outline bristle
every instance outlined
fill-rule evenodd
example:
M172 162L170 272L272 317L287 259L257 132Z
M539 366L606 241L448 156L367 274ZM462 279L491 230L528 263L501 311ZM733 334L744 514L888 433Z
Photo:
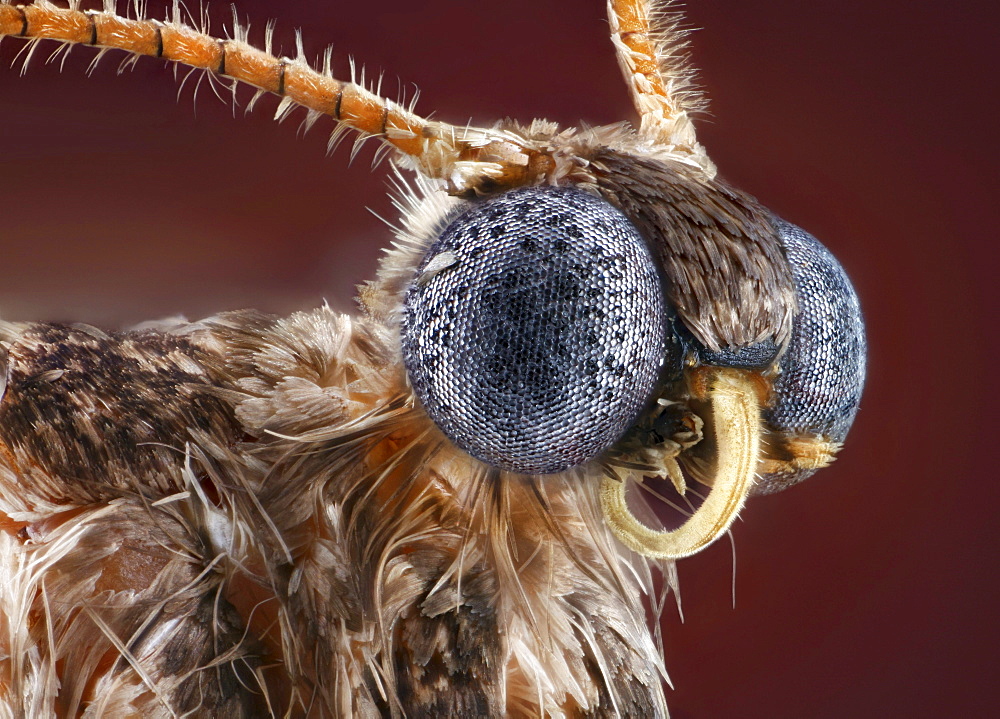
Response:
M28 65L36 50L41 41L40 38L29 39L15 57L12 64L16 64L19 60L21 64L19 73L22 77L26 74Z
M185 86L189 79L197 70L197 68L186 68L187 71L185 72L183 77L178 84L178 87L176 96L178 101L179 101L182 95Z
M265 27L265 33L264 52L269 55L273 55L273 43L276 24L274 20L269 20Z
M230 40L239 43L247 44L249 40L250 25L249 21L246 25L241 24L236 7L232 6L232 29L228 36ZM265 46L268 44L265 41Z
M86 72L88 76L92 75L100 62L106 55L110 48L100 48L89 64Z
M380 164L388 158L390 154L390 148L385 144L383 143L378 145L373 154L370 168L375 169L380 166Z
M348 133L349 128L345 125L337 125L330 134L328 139L326 151L328 156L333 155Z
M307 110L305 117L300 125L298 133L300 135L305 135L315 124L322 116L322 114L314 110ZM389 151L386 145L383 144L379 146L379 151Z
M291 97L286 96L282 98L277 107L274 114L274 119L279 123L284 121L294 108L294 102Z
M322 63L322 74L327 77L332 78L333 74L332 69L332 64L333 46L329 45L323 50Z
M120 63L115 74L121 75L123 74L128 70L134 70L139 57L138 55L133 55L125 57Z
M371 135L362 134L355 137L349 154L348 163L349 167L351 165L360 151L369 139L371 139Z
M250 101L248 102L245 110L248 114L253 111L257 103L266 93L266 91L258 88L255 91Z
M684 24L684 17L675 0L652 0L649 11L650 23L650 37L653 41L660 73L670 88L670 93L677 106L689 115L703 112L706 107L706 100L696 85L696 72L690 61L688 37L691 31Z
M49 55L44 62L45 65L51 64L57 60L60 55L64 55L61 69L65 62L65 56L67 56L71 45L67 43L59 43L53 51Z

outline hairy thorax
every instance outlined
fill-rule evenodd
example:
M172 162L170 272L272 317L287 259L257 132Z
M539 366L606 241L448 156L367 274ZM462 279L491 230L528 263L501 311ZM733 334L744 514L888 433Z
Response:
M661 669L639 597L652 585L647 564L621 555L601 518L594 481L578 469L542 479L489 469L452 447L412 401L390 337L380 325L321 309L281 319L250 313L235 313L152 331L106 334L92 328L29 324L3 326L8 380L3 405L4 567L20 568L4 581L6 622L21 626L4 649L7 696L31 696L42 707L47 686L61 681L59 713L98 708L138 716L169 715L166 707L196 707L220 717L287 707L291 712L363 716L382 716L402 711L395 697L407 697L406 716L665 715ZM60 357L61 374L47 368L52 356ZM30 416L25 407L45 407L45 417ZM197 398L198 422L187 416ZM164 696L148 691L151 680Z

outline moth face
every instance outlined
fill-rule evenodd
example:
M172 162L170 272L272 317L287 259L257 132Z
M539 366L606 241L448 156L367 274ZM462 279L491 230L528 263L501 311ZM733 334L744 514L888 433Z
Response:
M779 251L775 260L794 282L789 337L775 337L711 350L698 340L676 310L662 236L647 237L623 211L604 199L572 186L521 188L463 204L427 238L404 296L400 338L403 357L414 393L430 418L457 447L492 467L523 474L547 474L579 467L600 458L631 453L634 460L669 437L674 415L663 411L664 405L682 405L703 425L712 414L692 400L697 375L715 367L751 375L762 389L763 456L751 493L767 495L803 480L828 461L844 439L858 408L865 370L865 338L858 299L842 267L816 238L772 215L764 228ZM717 460L710 442L678 459L697 479L712 483L703 466ZM695 283L707 263L690 262L687 267Z

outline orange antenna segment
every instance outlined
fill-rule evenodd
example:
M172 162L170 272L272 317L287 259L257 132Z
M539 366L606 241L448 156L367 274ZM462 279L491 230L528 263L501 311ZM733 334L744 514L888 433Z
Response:
M639 110L643 110L638 103L651 101L665 107L667 119L682 112L671 99L660 71L655 44L651 37L651 27L647 0L611 0L609 17L614 33L614 38L620 62L631 77L631 88Z
M684 32L678 27L679 15L670 11L671 3L663 0L608 0L608 14L612 39L622 71L640 118L640 132L649 140L670 151L688 154L695 163L714 176L714 168L697 141L690 114L701 106L700 95L691 88L691 72L686 63Z
M463 191L478 175L503 173L496 160L484 163L483 156L524 154L511 138L491 138L487 130L459 129L445 123L428 121L399 104L385 99L356 83L337 80L310 67L301 54L295 59L277 57L240 40L215 38L179 22L176 3L173 22L126 18L113 12L113 2L105 2L105 12L79 10L79 0L72 0L66 9L41 0L30 5L15 5L3 0L0 4L0 36L20 37L32 41L47 40L121 50L133 54L160 58L237 80L314 112L329 115L340 123L367 136L375 136L414 161L416 167L431 177L448 180L454 191Z

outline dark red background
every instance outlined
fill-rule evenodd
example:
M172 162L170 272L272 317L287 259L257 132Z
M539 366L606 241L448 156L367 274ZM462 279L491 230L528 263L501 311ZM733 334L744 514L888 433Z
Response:
M680 564L686 622L666 617L667 663L676 688L668 696L675 717L986 717L996 712L987 678L996 678L997 530L995 385L997 253L997 14L987 2L745 0L692 2L693 50L713 107L699 134L725 176L825 241L852 274L866 311L871 349L869 387L851 438L836 466L786 494L752 501L736 531L736 608L731 607L732 552L725 541ZM41 64L53 47L41 46L24 79L11 69L0 73L0 315L9 319L75 319L113 326L180 312L192 317L245 305L283 313L328 300L348 310L354 284L370 277L390 234L365 208L392 218L383 169L369 173L370 149L348 167L346 150L324 156L326 123L299 139L294 119L279 127L269 119L276 102L267 99L249 118L217 101L204 84L193 112L190 82L181 93L161 62L146 59L121 78L110 55L89 80L83 72L93 52L77 48L63 70ZM385 69L387 91L395 96L398 76L424 90L419 109L451 121L485 123L506 115L598 124L632 117L608 41L601 0L298 2L240 0L238 8L258 26L277 16L279 39L290 53L293 28L304 27L310 54L332 41L342 77L351 52L373 72ZM0 60L9 66L21 43L5 39ZM215 29L228 15L219 3Z

